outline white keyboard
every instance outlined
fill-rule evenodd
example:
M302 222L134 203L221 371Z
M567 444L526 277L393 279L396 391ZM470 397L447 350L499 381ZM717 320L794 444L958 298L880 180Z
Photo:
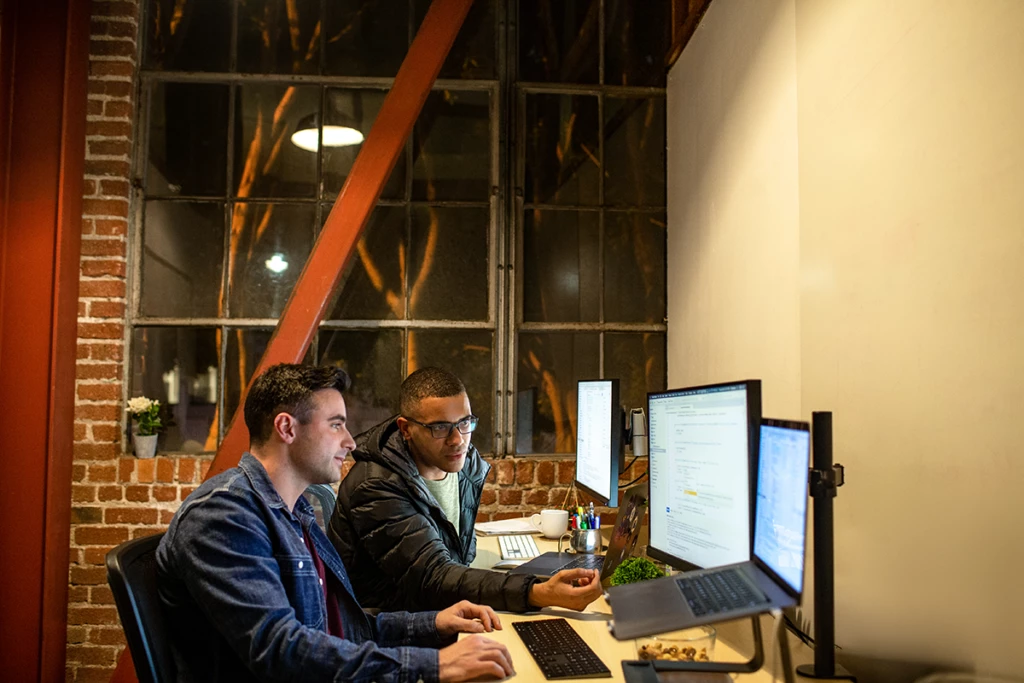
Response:
M540 553L532 535L499 535L498 540L502 560L518 559L527 560L538 556Z

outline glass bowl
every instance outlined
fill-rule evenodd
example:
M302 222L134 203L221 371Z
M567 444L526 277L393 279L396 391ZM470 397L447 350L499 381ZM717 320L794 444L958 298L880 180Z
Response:
M643 660L686 661L713 661L717 631L713 626L700 626L692 628L655 636L636 639L635 643L638 659Z

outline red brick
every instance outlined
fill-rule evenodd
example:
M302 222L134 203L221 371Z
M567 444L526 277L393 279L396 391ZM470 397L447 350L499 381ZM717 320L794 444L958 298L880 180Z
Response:
M79 296L83 298L124 298L125 294L125 282L122 280L108 279L100 279L96 280L81 280L79 287Z
M91 256L123 256L125 251L125 241L118 239L83 239L81 242L81 254Z
M121 398L121 385L110 383L79 382L77 388L77 395L81 400L100 401L115 401Z
M514 481L515 462L511 460L502 460L497 463L497 468L498 472L497 477L497 483L501 485L512 485Z
M153 497L156 501L165 502L177 501L178 495L177 487L171 486L155 486L153 489Z
M175 460L165 457L161 457L157 459L156 468L157 468L156 477L157 481L164 483L169 483L174 482Z
M101 176L128 177L130 170L130 164L127 160L113 159L89 159L87 158L84 165L84 174L92 176ZM94 212L83 211L83 215L90 215ZM108 102L106 106L108 108L115 103ZM124 106L128 106L130 112L130 106L126 102ZM97 233L99 229L97 225Z
M123 60L91 60L89 64L89 76L120 76L130 78L134 76L135 68L131 62ZM129 26L134 35L134 28L127 24L121 24L124 26Z
M128 180L118 179L108 179L100 180L99 188L102 195L110 195L123 196L127 197L130 193L130 186Z
M130 38L132 39L136 38L137 28L134 23L119 21L115 21L97 17L94 15L91 22L90 31L90 35L95 36L104 36Z
M485 482L489 484L493 484L496 483L497 477L497 470L496 466L492 463L491 468L488 473Z
M104 566L99 565L93 566L74 566L70 567L70 581L72 585L100 585L106 582L106 571ZM72 624L77 622L68 622Z
M555 487L550 489L548 493L549 495L548 499L550 504L560 508L565 501L565 498L568 491L567 487Z
M119 379L121 375L121 364L91 363L89 364L78 364L76 368L76 376L78 380L99 379Z
M81 423L75 423L73 429L73 440L77 442L82 441L86 439L87 428L85 424Z
M97 493L98 500L105 502L122 500L124 495L124 488L120 486L99 486Z
M94 502L97 498L97 486L74 484L72 486L72 502Z
M158 510L151 508L139 507L119 508L107 508L105 512L105 520L107 524L114 524L153 525L158 523Z
M516 469L516 483L521 485L524 484L533 484L534 468L534 462L527 460L517 462Z
M114 483L117 479L117 468L113 465L97 465L93 464L89 465L88 478L90 482L101 483Z
M86 316L86 303L80 300L77 304L77 316L80 318Z
M492 488L488 487L482 491L480 505L491 505L495 503L497 499L496 491Z
M83 215L100 216L107 216L127 219L128 215L128 203L127 199L101 199L89 198L83 200Z
M135 55L135 44L133 40L100 40L92 39L89 45L89 55L116 56L121 56L130 57ZM90 91L94 90L90 82Z
M130 482L133 474L136 458L132 457L123 457L119 459L119 480L122 482Z
M94 99L89 99L87 102L87 110L86 112L87 116L97 116L102 114L103 110L103 101Z
M95 232L97 235L110 236L125 236L127 233L127 223L118 219L104 218L98 218L94 220L95 226Z
M75 408L75 418L81 420L112 421L120 420L121 414L121 408L116 404L78 404Z
M74 663L112 667L116 662L117 649L113 647L101 647L85 645L72 645L67 648L67 662Z
M129 538L127 527L115 527L104 525L102 526L79 526L74 531L75 542L80 545L107 545L112 546L123 542Z
M86 624L118 624L116 608L104 606L105 607L70 607L68 610L68 623L73 625ZM105 573L104 568L96 568L101 572Z
M539 461L536 466L536 478L538 484L545 485L550 485L554 483L555 477L555 463L551 461L545 460L543 461Z
M105 344L88 344L91 359L96 360L122 361L124 348L122 343L109 343Z
M88 197L96 195L98 186L95 180L85 179L83 182L83 192L82 190L83 197Z
M151 487L147 486L134 485L130 485L125 487L124 491L126 500L134 502L148 502L150 499L150 493Z
M113 424L92 424L92 433L93 437L96 441L100 441L112 443L118 443L121 438L121 429L119 425Z
M200 480L205 480L212 464L212 459L206 459L199 462Z
M180 496L183 501L198 487L194 486L181 486L180 489Z
M557 463L557 482L560 484L571 484L575 477L575 463L572 461L561 461Z
M92 156L126 156L130 154L131 150L131 143L127 140L118 139L114 140L102 139L87 139L88 154ZM107 82L108 85L112 83Z
M476 522L478 523L490 521L490 514L482 512L478 512L476 518Z
M105 546L92 546L84 549L82 556L81 563L99 565L103 565L105 562L105 558L109 548Z
M190 483L195 481L196 466L197 462L194 458L186 457L182 457L178 459L178 481L181 483Z
M75 671L74 683L109 683L111 676L111 668L102 668L90 666L79 666Z
M89 277L114 276L124 277L126 273L126 262L122 260L112 259L100 259L98 260L82 260L80 269L82 276Z
M139 459L136 465L136 481L140 483L152 483L155 479L155 464L154 459Z
M79 443L73 445L73 455L76 460L114 460L120 455L120 451L114 444L104 443Z
M80 643L85 641L87 636L87 628L84 626L70 626L67 630L67 643ZM71 588L69 592L69 596L74 596L76 591L82 591L87 595L89 589L82 587ZM70 599L69 602L81 602L85 600Z
M132 529L131 536L133 540L165 532L167 527L159 527L151 526L149 527L143 527Z
M173 518L174 512L167 510L160 510L159 513L160 518L159 521L161 525L169 525Z
M117 323L105 322L103 323L79 323L77 329L79 338L96 339L121 339L123 335L123 325Z
M499 492L499 504L504 505L517 505L521 503L522 497L522 491L519 489L501 489Z
M130 103L121 101L110 100L105 102L103 110L103 115L107 117L116 118L123 118L130 119L132 115L132 107Z
M109 645L122 646L126 644L124 633L121 628L110 628L94 627L89 629L88 634L88 641L98 645Z
M111 590L108 585L104 585L100 586L96 586L90 589L90 602L95 605L106 604L114 604L114 602Z
M86 475L87 470L85 464L72 464L72 480L75 482L79 482L83 481Z
M71 507L70 518L72 525L89 524L101 524L103 521L103 508L95 506L82 506L76 505Z
M492 519L496 521L501 520L519 518L523 516L521 512L515 511L507 511L503 512L497 512L492 515Z
M542 488L538 489L533 489L528 491L526 501L527 504L545 506L548 504L548 497L549 493L546 488Z
M92 16L108 16L137 21L139 3L125 0L93 0L92 5Z

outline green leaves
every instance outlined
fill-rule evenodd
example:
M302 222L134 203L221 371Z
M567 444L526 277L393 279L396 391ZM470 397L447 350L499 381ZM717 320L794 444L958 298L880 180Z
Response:
M611 585L616 586L662 577L664 573L651 561L644 557L633 557L627 559L620 564L613 573L610 580Z

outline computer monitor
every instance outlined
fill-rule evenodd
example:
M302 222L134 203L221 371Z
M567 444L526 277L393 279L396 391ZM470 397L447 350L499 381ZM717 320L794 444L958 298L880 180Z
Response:
M753 517L753 473L757 471L758 428L761 417L761 388L759 379L648 393L649 480L650 484L649 555L683 570L714 567L750 560Z
M577 424L575 484L603 504L615 507L618 501L618 481L623 453L623 423L622 410L619 403L619 379L580 380L577 387Z

